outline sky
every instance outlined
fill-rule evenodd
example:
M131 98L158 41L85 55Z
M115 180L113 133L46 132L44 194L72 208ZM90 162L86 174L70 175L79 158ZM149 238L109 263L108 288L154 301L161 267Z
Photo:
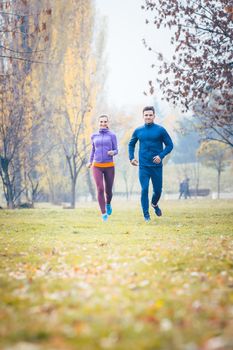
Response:
M159 31L155 29L155 26L146 24L145 21L150 14L141 9L141 5L145 2L142 0L96 0L96 8L99 16L105 16L107 20L107 44L106 48L108 76L107 77L107 98L109 103L120 108L125 107L129 107L137 104L147 105L153 103L154 97L149 96L147 97L142 93L148 90L148 81L156 79L156 74L155 70L151 68L152 63L156 64L156 55L152 52L147 50L142 42L144 38L151 45L155 51L160 51L167 56L171 55L171 47L169 43L170 34L166 31Z

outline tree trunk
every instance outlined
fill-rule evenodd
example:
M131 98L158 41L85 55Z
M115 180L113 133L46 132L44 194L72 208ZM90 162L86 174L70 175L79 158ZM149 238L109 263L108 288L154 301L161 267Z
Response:
M196 174L196 184L195 188L196 194L196 198L198 195L199 185L199 181L200 173L199 175L200 170L199 165L199 161L197 161Z
M73 178L71 180L71 208L75 208L76 198L75 194L76 184L76 180L77 179Z
M21 197L22 183L21 168L20 163L20 159L19 150L16 151L16 156L14 159L14 166L15 172L14 170L15 176L14 184L15 188L15 195L16 199L15 201L15 205L18 206L21 204Z
M57 203L56 202L55 194L55 190L53 180L52 178L48 177L47 179L49 191L49 202L53 204Z
M0 173L2 180L4 192L5 200L6 198L7 208L10 209L14 209L15 205L14 204L14 188L12 182L10 181L9 168L9 160L6 158L0 157Z
M13 209L15 208L14 199L12 184L9 181L7 184L7 194L6 198L7 202L7 208L9 209Z
M220 184L221 172L222 171L218 170L218 174L217 185L217 190L218 194L217 198L220 199Z
M39 190L38 191L39 185L39 181L35 183L37 184L33 184L33 181L31 181L31 188L32 192L31 199L32 208L34 208L34 205L36 200L38 196Z
M5 196L7 204L7 208L10 209L14 209L15 205L14 202L14 195L13 186L11 182L10 181L9 174L7 173L5 173L5 179L4 179L6 190Z
M88 170L86 177L87 183L89 190L90 193L92 198L92 201L96 201L96 196L95 189L93 185L93 181L92 183L90 172Z

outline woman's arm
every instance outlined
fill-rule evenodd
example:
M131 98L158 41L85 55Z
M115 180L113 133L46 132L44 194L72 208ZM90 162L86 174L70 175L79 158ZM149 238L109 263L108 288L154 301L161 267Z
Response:
M108 152L109 155L114 156L118 154L118 150L117 139L115 134L113 134L111 135L112 141L112 150ZM110 152L112 153L109 153Z
M92 147L89 160L89 163L92 164L94 157L95 151L95 147L94 142L92 137L91 139Z

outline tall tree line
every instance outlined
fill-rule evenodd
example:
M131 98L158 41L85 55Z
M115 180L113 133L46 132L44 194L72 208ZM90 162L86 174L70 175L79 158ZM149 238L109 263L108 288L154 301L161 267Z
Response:
M102 66L102 61L104 57L104 46L98 44L104 41L104 33L101 29L96 33L94 4L92 0L63 0L55 2L47 0L37 1L18 0L5 2L1 6L1 49L0 54L1 58L0 123L0 172L4 193L8 208L13 208L23 200L28 200L32 205L40 194L51 200L55 200L56 194L61 188L70 195L67 195L73 208L75 204L75 198L77 178L84 171L92 125L92 117L95 111L100 93L100 88L104 83L104 76ZM91 180L87 185L92 186Z

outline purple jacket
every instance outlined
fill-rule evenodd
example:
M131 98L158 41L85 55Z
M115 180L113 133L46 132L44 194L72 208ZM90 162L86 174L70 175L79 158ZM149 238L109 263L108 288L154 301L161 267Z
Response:
M100 129L99 132L92 134L91 139L92 144L92 148L90 156L90 163L93 163L93 161L99 163L103 163L112 162L113 160L113 156L108 155L107 152L111 150L115 151L114 152L114 155L118 154L117 142L116 135L108 129Z

